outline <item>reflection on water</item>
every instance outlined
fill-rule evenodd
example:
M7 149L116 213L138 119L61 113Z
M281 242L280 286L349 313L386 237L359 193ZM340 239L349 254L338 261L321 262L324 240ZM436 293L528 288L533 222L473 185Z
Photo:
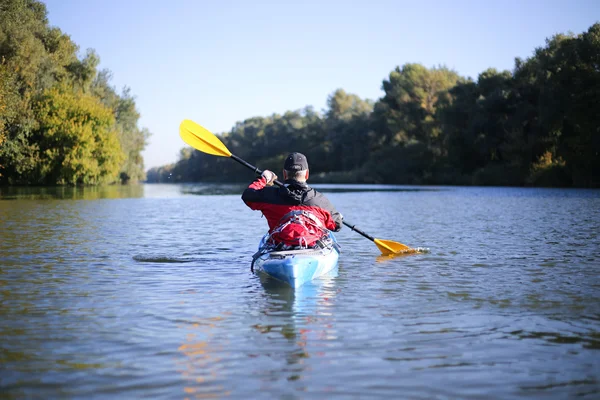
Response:
M107 199L130 198L139 198L144 196L144 185L130 185L83 186L76 187L66 186L44 187L4 187L0 186L0 200L48 200L52 199L85 200Z
M394 259L413 256L416 256L420 254L425 254L430 252L429 248L420 247L416 247L411 249L411 251L402 252L386 254L387 255L381 255L377 256L376 261L379 263L384 263Z
M220 359L218 355L225 350L217 344L215 344L214 335L218 333L218 325L228 316L218 316L206 319L196 319L192 322L182 326L187 332L185 336L185 342L179 346L178 351L185 355L184 362L178 362L179 370L185 381L184 391L183 395L190 398L219 398L227 396L231 393L221 384L219 384Z
M304 360L321 356L318 350L319 342L336 339L335 329L332 323L332 315L329 309L333 304L337 292L335 279L338 275L340 269L337 267L320 278L307 283L297 288L293 288L263 273L257 273L261 286L269 299L261 311L266 316L277 317L278 323L262 324L256 324L252 327L262 335L281 335L289 344L285 351L277 355L285 358L286 365L282 370L287 381L302 381L306 378L305 373L310 367Z
M281 300L277 305L277 309L289 311L299 314L313 311L319 304L323 304L323 300L327 300L335 296L335 279L339 274L339 266L337 266L330 271L319 278L309 282L298 288L294 288L266 274L261 272L257 273L261 284L266 294L272 299Z
M190 183L175 185L170 184L122 185L88 186L80 186L76 187L66 186L31 187L27 186L21 187L0 187L0 200L40 200L59 199L82 200L152 197L179 197L183 195L208 195L212 196L225 195L240 195L248 183L233 183L229 184L217 183ZM434 187L426 188L403 186L377 185L352 185L330 184L316 184L312 186L321 191L327 193L352 193L375 192L433 192L447 189Z

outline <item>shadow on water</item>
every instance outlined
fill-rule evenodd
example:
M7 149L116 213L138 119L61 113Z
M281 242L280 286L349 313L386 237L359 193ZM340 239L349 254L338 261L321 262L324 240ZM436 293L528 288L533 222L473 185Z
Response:
M13 186L5 187L0 187L0 200L87 200L108 199L131 198L140 198L144 197L144 185L116 185L75 187L65 186L43 187L17 187Z

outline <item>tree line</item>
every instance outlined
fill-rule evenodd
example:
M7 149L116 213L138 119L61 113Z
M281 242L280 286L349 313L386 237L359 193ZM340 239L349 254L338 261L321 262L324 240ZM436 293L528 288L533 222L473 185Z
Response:
M308 155L312 182L529 186L600 187L600 24L596 23L582 34L558 34L549 39L527 59L516 59L513 71L498 71L491 68L481 73L476 80L459 76L456 72L444 67L427 68L418 64L408 64L395 68L382 83L383 96L374 103L340 89L329 95L326 109L319 113L311 107L265 117L255 117L239 122L229 131L218 135L234 154L260 167L280 171L285 155L292 151L299 151ZM190 148L182 148L177 163L148 170L148 182L244 181L249 179L248 172L230 160L201 153Z
M99 57L93 50L88 50L83 58L78 56L79 47L61 29L49 26L46 7L42 2L34 0L0 0L0 185L88 185L145 180L145 173L141 153L150 134L146 129L139 129L137 124L140 116L136 108L135 101L128 87L119 94L110 83L112 73L107 70L98 71Z

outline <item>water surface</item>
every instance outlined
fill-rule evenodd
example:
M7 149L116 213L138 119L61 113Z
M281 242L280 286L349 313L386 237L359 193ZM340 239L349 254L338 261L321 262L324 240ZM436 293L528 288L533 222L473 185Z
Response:
M342 247L338 276L318 281L295 290L250 272L250 259L266 226L266 220L240 202L240 185L149 185L87 189L52 188L0 189L0 397L11 398L327 398L404 398L421 399L600 398L600 191L545 189L325 185L321 187L345 218L373 236L429 249L428 253L392 258L382 257L373 243L346 228L336 235Z

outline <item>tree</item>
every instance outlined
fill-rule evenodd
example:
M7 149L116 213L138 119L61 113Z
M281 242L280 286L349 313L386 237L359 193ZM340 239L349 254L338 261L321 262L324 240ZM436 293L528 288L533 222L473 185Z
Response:
M348 171L356 169L363 165L368 158L372 146L371 142L372 136L370 119L373 108L373 103L362 99L354 94L347 94L343 89L339 89L330 95L327 102L328 108L325 113L325 120L326 142L329 147L330 167L326 170Z
M136 127L139 117L133 97L127 87L120 97L109 84L110 72L104 71L98 74L97 69L100 59L93 49L89 49L81 60L77 57L78 46L57 28L49 27L44 4L35 0L0 0L0 108L0 184L32 184L97 183L113 180L113 163L118 160L121 181L140 180L144 178L142 151L149 136L149 131ZM47 105L66 106L65 122L56 117L61 114ZM83 114L95 121L88 124L79 118ZM81 141L74 140L72 135L83 134ZM77 128L68 126L71 122L83 125ZM113 117L106 119L106 111ZM114 143L114 132L118 139ZM108 128L107 123L115 125Z
M419 150L420 157L412 158L414 165L413 171L420 171L413 181L420 183L432 182L434 170L443 155L442 142L442 130L440 122L437 117L438 104L448 102L449 90L459 82L460 78L455 72L443 67L428 69L418 64L406 64L401 68L397 67L389 74L389 79L383 81L382 87L385 93L384 97L375 104L373 121L374 129L379 133L378 140L378 149L371 158L370 170L382 170L372 165L383 157L393 157L392 154L406 153L401 149L409 146ZM382 171L383 175L374 178L378 181L392 179L400 163L406 168L405 161L395 157L396 162L389 162L387 171Z
M88 94L75 94L67 85L46 90L35 104L36 116L40 126L33 134L33 138L38 145L39 161L35 176L37 183L55 182L59 184L88 184L111 183L117 181L119 167L123 158L112 112L96 98Z
M598 187L600 166L600 77L600 23L580 35L555 35L526 60L516 59L514 71L498 71L492 68L483 71L475 81L463 78L445 67L428 69L416 63L395 68L383 82L384 96L374 104L339 88L328 97L327 106L322 115L310 108L262 117L253 117L237 123L230 131L222 134L221 139L233 153L263 168L279 170L286 154L291 151L301 151L308 155L314 180L338 179L345 182L473 184L482 185L533 185ZM175 180L245 180L246 172L239 166L223 158L208 156L195 151L185 151L177 164L153 171L153 176L164 177L166 172Z

